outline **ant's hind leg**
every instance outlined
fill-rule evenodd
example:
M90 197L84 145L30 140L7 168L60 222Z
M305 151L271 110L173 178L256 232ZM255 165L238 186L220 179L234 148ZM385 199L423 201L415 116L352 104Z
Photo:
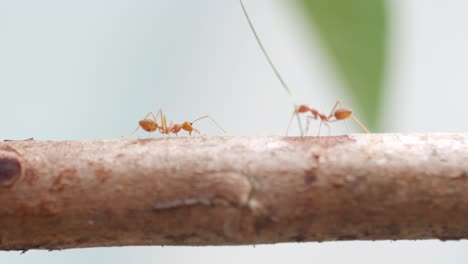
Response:
M350 116L350 117L362 130L366 133L370 133L370 132L358 118L353 115Z
M157 114L156 115L152 112L150 112L151 115L155 122L157 123L157 119L159 115L160 116L162 112L162 110L159 110Z
M301 120L298 113L294 111L293 114L292 114L286 130L286 135L284 136L288 136L289 129L295 116L296 116L298 122L298 126L300 131L300 135L303 136L304 136L304 132L302 126Z
M136 129L133 131L129 137L130 140L136 132L137 132L140 127L140 125L138 125ZM148 118L148 117L152 115L154 118L154 116L153 112L149 112L143 119L144 120ZM155 120L156 122L156 119Z
M327 123L329 122L325 122L323 123L327 126L328 132L328 136L332 135L331 134L331 128L329 124Z
M301 137L305 135L304 134L302 126L301 120L299 116L300 115L296 115L297 120L298 122L298 126L300 131L300 135Z
M154 113L153 112L149 112L142 120L144 120L151 116L152 117L154 118Z
M320 133L322 124L325 124L323 125L327 126L328 130L328 136L330 136L331 132L331 128L329 124L328 123L328 122L321 121L320 124L317 136L320 136Z
M329 118L331 118L334 114L334 113L337 108L338 107L342 108L343 106L342 102L339 100L337 100L328 117Z
M170 132L168 132L166 118L165 114L164 114L161 109L160 111L161 123L161 127L159 131L162 134L166 134L170 136ZM172 123L171 124L172 126Z
M292 114L286 130L286 136L288 136L288 132L293 120L294 116L298 114L294 111Z
M137 127L131 134L128 138L129 139L131 139L136 132L137 132L140 127L139 124Z

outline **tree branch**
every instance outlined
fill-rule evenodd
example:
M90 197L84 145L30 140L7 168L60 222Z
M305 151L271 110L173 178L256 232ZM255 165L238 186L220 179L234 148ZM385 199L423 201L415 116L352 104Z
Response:
M468 237L468 134L377 134L330 137L270 137L252 138L210 137L164 138L139 140L36 142L0 142L0 250L22 250L34 248L54 249L103 246L140 245L231 245L305 241L399 239L460 239Z

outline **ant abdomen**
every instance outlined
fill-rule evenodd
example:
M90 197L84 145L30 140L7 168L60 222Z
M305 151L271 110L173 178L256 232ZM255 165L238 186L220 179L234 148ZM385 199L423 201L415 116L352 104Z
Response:
M153 132L157 130L158 126L159 125L152 120L144 119L145 120L140 120L139 123L140 127L144 130L148 132Z
M351 109L341 108L339 109L337 109L334 113L334 117L338 120L343 120L348 118L352 115L352 111Z

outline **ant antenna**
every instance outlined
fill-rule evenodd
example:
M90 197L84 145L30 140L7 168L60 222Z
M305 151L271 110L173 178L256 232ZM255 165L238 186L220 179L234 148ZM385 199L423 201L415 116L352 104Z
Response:
M263 45L255 29L246 9L242 0L240 0L240 3L245 16L252 31L255 37L257 42L260 47L270 66L281 83L283 87L291 98L293 95L291 91L286 83L275 66ZM302 136L304 135L301 122L300 117L296 115L301 135Z
M191 122L191 124L195 123L195 122L205 118L209 118L217 127L225 133L227 133L213 118L208 115L204 116L203 116L196 119Z
M276 68L263 45L257 33L249 16L244 5L242 0L240 0L240 3L243 10L244 14L253 33L260 47L268 62L272 69L284 88L290 96L292 96L292 92L291 91L281 76L279 72Z

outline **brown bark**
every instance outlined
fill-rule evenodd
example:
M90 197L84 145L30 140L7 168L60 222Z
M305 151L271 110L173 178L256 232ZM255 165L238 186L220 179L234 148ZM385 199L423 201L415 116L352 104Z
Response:
M39 142L0 142L0 250L41 248L54 249L84 247L126 245L232 245L304 241L399 239L457 239L468 238L468 134L376 134L329 137L274 137L252 138L211 137L165 138L141 140Z

